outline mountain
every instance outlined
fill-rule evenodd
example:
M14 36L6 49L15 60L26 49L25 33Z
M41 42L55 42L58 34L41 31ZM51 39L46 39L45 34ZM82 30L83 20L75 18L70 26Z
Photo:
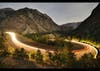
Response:
M98 4L98 6L92 11L91 15L78 26L78 28L76 28L73 32L72 30L73 35L77 35L78 37L82 37L91 39L96 41L100 41L100 4Z
M61 25L60 24L60 29L63 31L68 31L73 30L77 28L81 22L72 22L74 23L69 23Z
M13 13L14 13L14 10L10 8L2 8L4 9L0 9L0 22L9 16Z
M9 30L24 34L33 33L49 32L50 32L54 31L59 30L59 26L46 14L41 13L41 12L36 9L31 9L26 7L15 11L13 12L15 13L13 13L8 17L2 21L0 26L2 26L3 30L6 31L11 31Z

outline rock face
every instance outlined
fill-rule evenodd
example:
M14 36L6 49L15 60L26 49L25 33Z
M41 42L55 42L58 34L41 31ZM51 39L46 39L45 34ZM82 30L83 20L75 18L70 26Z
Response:
M79 25L79 27L73 31L73 34L81 37L83 37L87 38L85 37L90 38L94 40L99 41L100 41L100 4L98 4L98 6L93 10L91 15Z
M59 26L46 14L43 14L36 9L23 8L18 10L17 10L4 20L1 22L1 26L3 27L3 30L7 31L5 30L10 30L20 33L24 34L31 33L36 33L45 32L49 32L59 30Z
M68 31L73 30L77 28L81 22L72 22L74 23L69 23L61 25L60 24L60 29L63 31Z

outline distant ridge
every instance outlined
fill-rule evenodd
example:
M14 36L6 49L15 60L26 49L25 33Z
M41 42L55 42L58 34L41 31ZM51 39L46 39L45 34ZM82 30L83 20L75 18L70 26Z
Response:
M77 28L81 22L72 22L74 23L69 23L60 25L60 29L63 31L68 31L73 30Z

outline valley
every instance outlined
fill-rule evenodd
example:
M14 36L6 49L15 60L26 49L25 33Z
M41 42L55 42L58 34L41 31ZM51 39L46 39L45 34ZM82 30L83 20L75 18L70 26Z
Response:
M54 17L52 20L51 16L48 15L51 13L46 14L44 11L44 13L37 9L30 8L26 7L17 9L8 8L4 8L0 9L0 68L34 68L41 68L45 69L50 68L92 68L100 68L100 33L99 35L100 29L100 19L99 21L100 16L99 11L100 13L100 4L98 4L92 11L90 15L85 19L83 21L68 23L63 24L59 25L54 21ZM54 12L55 14L59 12ZM74 18L70 17L68 17L72 19Z

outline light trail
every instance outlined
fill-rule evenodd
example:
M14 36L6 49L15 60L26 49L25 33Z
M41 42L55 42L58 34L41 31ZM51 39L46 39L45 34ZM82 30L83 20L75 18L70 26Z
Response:
M46 49L39 48L25 44L17 40L16 36L14 32L5 32L10 35L12 42L18 47L23 48L28 51L32 51L32 50L36 51L39 50L43 53L47 52ZM50 50L49 52L54 53L52 52L55 52Z
M91 53L94 54L94 58L96 58L98 53L97 49L94 47L88 44L80 42L73 40L70 42L74 43L79 44L84 46L84 48L79 50L73 50L73 51L76 55L77 58L79 58L85 54ZM43 53L47 52L47 50L45 49L40 48L33 46L28 45L23 43L18 40L17 40L16 36L14 32L5 32L10 35L11 39L15 46L16 45L18 47L23 48L28 51L32 51L32 50L36 51L39 50ZM49 52L54 53L54 51L50 50L49 51ZM70 41L66 39L65 39L65 41Z
M98 50L94 47L88 44L80 42L73 40L70 41L73 43L79 44L84 46L84 48L79 50L73 50L73 51L76 55L76 56L80 58L80 56L83 56L85 54L91 53L95 56L94 57L95 60L98 54ZM64 40L68 42L68 40L66 39Z

